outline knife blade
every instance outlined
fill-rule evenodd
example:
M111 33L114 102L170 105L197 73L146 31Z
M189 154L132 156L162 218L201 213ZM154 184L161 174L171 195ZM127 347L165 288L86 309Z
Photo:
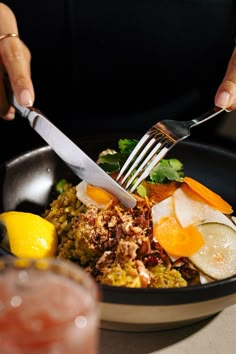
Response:
M123 188L101 168L82 150L60 130L45 116L38 110L32 107L24 107L18 104L16 99L13 95L10 101L11 104L21 116L27 119L30 125L46 142L54 151L82 181L83 179L88 183L106 190L116 197L124 207L133 208L136 204L136 199L128 192Z

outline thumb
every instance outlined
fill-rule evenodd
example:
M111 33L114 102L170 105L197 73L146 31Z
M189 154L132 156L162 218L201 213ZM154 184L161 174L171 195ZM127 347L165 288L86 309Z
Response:
M219 107L224 108L236 109L236 48L235 48L232 55L227 68L226 73L223 80L220 85L215 96L215 105Z

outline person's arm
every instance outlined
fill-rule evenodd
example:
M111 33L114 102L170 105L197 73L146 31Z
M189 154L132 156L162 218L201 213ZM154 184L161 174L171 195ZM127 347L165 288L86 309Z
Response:
M31 80L30 69L31 54L29 50L19 37L4 37L5 34L12 34L10 33L18 34L17 22L14 14L10 8L4 4L0 2L0 116L6 119L10 120L14 118L14 108L9 106L6 99L5 88L4 90L3 74L7 72L15 97L19 103L24 106L32 106L34 99L34 88Z
M229 108L233 110L236 110L236 48L235 48L232 55L227 68L226 73L217 91L215 98L215 105L219 107L225 108Z

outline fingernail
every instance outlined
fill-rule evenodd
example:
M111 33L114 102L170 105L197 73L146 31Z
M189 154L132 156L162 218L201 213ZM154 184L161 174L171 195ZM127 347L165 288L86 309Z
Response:
M19 101L20 101L19 103L23 106L27 107L31 107L33 105L33 101L30 93L29 90L25 89L21 91L19 95Z
M4 119L9 120L13 120L15 117L15 113L13 112L9 112L8 114L4 116Z
M223 108L227 107L229 103L230 98L230 94L228 92L224 91L222 92L217 96L216 101L216 105Z

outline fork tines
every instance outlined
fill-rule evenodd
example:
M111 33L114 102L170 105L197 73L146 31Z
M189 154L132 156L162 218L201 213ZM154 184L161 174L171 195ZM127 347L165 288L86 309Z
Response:
M130 191L132 193L145 178L149 175L152 170L160 161L175 144L190 136L190 132L191 128L200 124L212 118L222 112L227 110L214 107L213 108L196 118L186 121L169 120L169 119L160 121L151 127L141 139L123 166L117 178L117 182L123 185L126 181L125 189Z
M124 188L132 193L144 179L148 176L151 171L157 164L166 154L175 143L175 141L168 135L163 132L159 131L156 126L153 126L140 140L126 161L117 177L117 180L120 185L122 185L126 182ZM135 180L135 182L132 186L132 184Z

